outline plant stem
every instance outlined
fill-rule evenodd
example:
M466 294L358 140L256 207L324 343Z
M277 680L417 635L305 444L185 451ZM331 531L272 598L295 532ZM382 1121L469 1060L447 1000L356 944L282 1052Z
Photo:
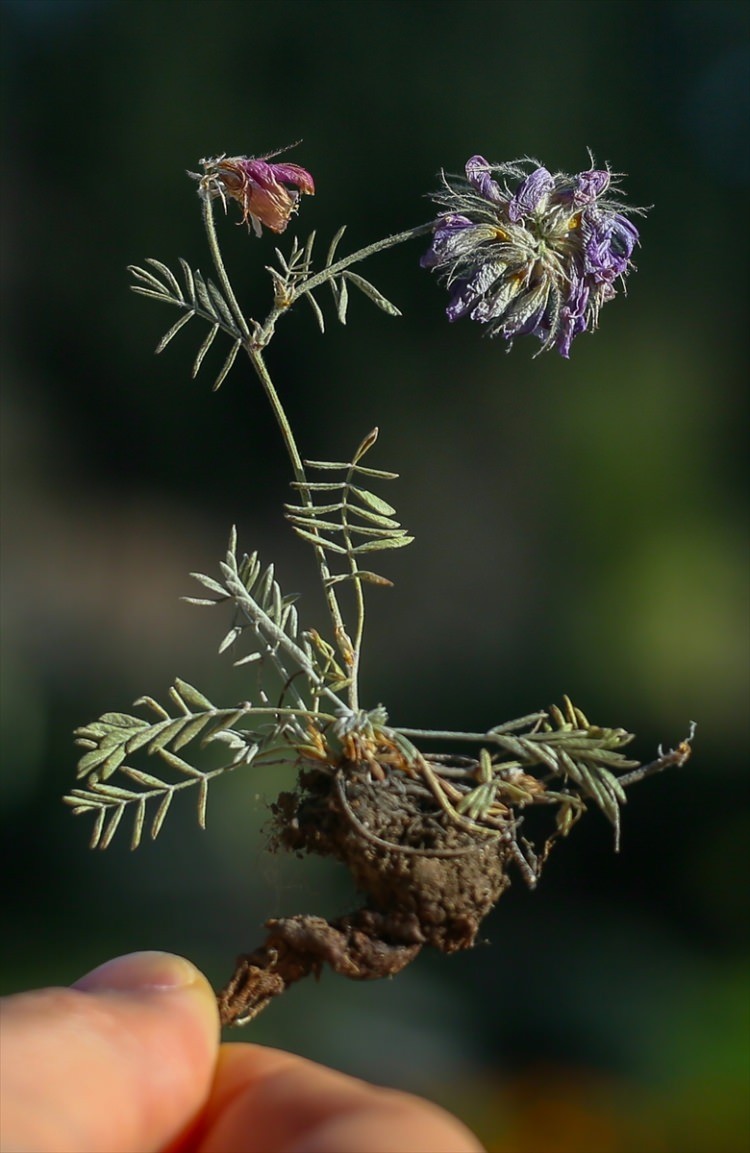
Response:
M215 227L211 197L205 194L202 199L204 224L215 269L224 294L234 319L243 335L243 346L261 383L280 431L292 468L295 481L301 486L299 490L303 501L308 507L312 507L304 466L294 435L279 396L274 386L261 352L254 341L235 296L222 259ZM347 634L334 588L329 582L331 576L325 551L320 544L314 547L329 614L332 621L336 643L348 667L352 666L352 646ZM356 686L353 693L356 700Z
M621 787L626 788L647 778L661 772L674 765L681 766L688 760L691 754L691 744L695 731L695 724L691 722L689 736L675 749L670 750L666 753L661 752L656 760L646 765L642 765L628 773L620 776L618 780Z
M390 236L367 246L343 258L302 282L298 288L292 291L290 304L304 294L333 278L348 267L378 252L426 234L433 230L434 222L427 223Z
M261 383L280 431L303 503L309 508L313 507L304 466L293 432L262 355L262 349L268 342L274 330L277 310L273 310L264 327L251 334L233 291L222 259L215 227L211 196L205 193L202 198L204 225L213 262L221 288L243 339L242 344ZM336 643L350 675L348 694L351 709L358 709L358 674L364 626L364 598L360 581L354 579L357 621L354 643L348 636L338 600L333 585L325 551L321 544L314 544L314 549ZM338 275L346 268L375 253L430 232L434 225L430 222L391 236L367 246L341 259L314 276L308 278L292 293L284 311L288 310L299 297ZM259 332L265 335L259 341Z
M356 580L357 568L356 558L351 550L352 542L348 517L347 496L354 472L354 463L347 472L344 490L345 495L341 513L342 521L343 537L349 554L349 564L353 579L354 592L356 607L356 625L352 647L352 656L350 698L350 703L353 710L359 708L358 679L365 620L365 604L361 578Z
M204 225L206 230L208 242L214 264L223 292L232 312L233 317L246 342L250 337L250 330L239 306L230 283L221 255L215 228L211 196L206 193L201 196Z
M279 396L275 388L260 350L255 349L250 342L246 341L243 345L248 355L265 393L282 436L283 441L289 457L295 481L299 484L304 486L307 482L305 470L296 442L295 438Z
M254 347L249 337L243 344L266 395L279 428L292 466L292 471L304 504L312 509L313 503L307 488L307 479L303 463L291 427L260 350ZM314 548L317 562L337 645L349 668L352 663L352 646L347 634L334 588L329 582L332 575L328 566L326 553L322 545L316 544Z

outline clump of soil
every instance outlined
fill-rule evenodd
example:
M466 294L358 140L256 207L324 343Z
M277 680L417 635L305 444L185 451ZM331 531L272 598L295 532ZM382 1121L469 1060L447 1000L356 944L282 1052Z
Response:
M337 768L313 766L302 771L296 791L282 794L273 806L271 849L331 856L346 865L364 899L363 907L331 921L308 914L266 921L267 939L256 951L239 957L234 977L218 997L223 1024L245 1024L291 984L312 973L318 975L325 963L342 976L363 980L392 976L412 961L426 944L448 953L473 946L482 921L510 883L506 872L510 859L520 857L512 813L504 830L482 830L467 821L465 828L443 809L425 783L385 764L373 775L371 763L342 762Z
M234 975L218 996L222 1024L243 1024L253 1019L274 997L308 974L318 975L325 964L343 976L364 981L394 975L412 961L426 944L448 954L474 945L482 921L509 885L508 870L512 862L532 889L554 844L568 833L586 807L583 798L594 802L614 825L616 849L619 835L619 805L625 798L624 789L671 766L684 764L690 756L694 725L687 739L644 766L618 752L633 738L625 730L595 727L566 699L565 712L551 707L548 724L540 725L539 713L488 732L513 759L493 759L485 748L477 758L414 754L409 760L389 733L345 733L342 753L334 754L323 739L309 743L315 758L300 753L298 782L295 791L282 794L272 806L270 849L332 857L346 865L364 899L361 907L332 921L308 914L266 921L267 938L259 948L238 958ZM553 816L553 827L537 852L527 835L520 838L521 811L541 808ZM534 726L524 735L517 732L527 720Z

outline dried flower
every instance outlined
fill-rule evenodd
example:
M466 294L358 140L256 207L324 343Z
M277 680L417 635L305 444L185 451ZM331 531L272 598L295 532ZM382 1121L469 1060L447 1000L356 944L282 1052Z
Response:
M438 270L453 293L445 313L452 322L465 315L487 325L490 336L503 336L510 344L517 335L534 334L543 343L540 352L554 348L567 359L573 338L589 328L596 330L600 307L615 296L615 281L623 281L632 266L631 255L640 238L637 229L624 213L634 211L609 194L617 189L611 171L592 168L573 176L562 173L552 174L532 158L494 166L477 154L466 163L466 179L443 177L443 187L432 198L447 209L436 219L431 247L421 260L422 267Z
M201 183L201 190L208 195L220 197L225 205L227 196L237 201L242 209L244 222L253 227L256 235L260 235L262 224L275 233L282 233L297 209L300 193L314 194L315 188L311 174L298 165L290 163L270 163L264 158L222 157L201 161L205 174L197 176Z

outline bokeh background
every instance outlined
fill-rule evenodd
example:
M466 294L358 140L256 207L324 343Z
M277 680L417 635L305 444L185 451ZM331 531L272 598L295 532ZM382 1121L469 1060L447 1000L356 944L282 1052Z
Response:
M246 695L241 674L215 654L224 621L180 602L191 570L214 571L233 521L245 546L275 560L283 587L300 590L305 623L323 622L311 559L281 518L288 477L276 432L249 370L240 361L217 396L209 373L188 377L200 333L189 325L157 361L151 351L174 315L128 292L125 265L149 256L209 265L190 168L216 152L260 154L303 137L290 158L312 169L319 189L280 244L315 227L324 243L345 222L349 249L427 219L437 170L458 171L475 151L499 161L528 153L569 172L587 166L586 148L624 173L631 202L651 206L629 294L605 309L601 333L577 340L570 363L520 340L509 357L468 322L447 326L443 290L419 268L416 244L374 258L364 270L405 312L395 321L355 298L347 324L320 336L307 309L283 323L268 360L308 456L344 457L375 423L382 433L371 463L402 473L390 493L417 543L383 562L397 587L371 595L364 700L386 703L394 723L481 729L571 695L593 720L637 731L636 754L645 761L699 722L693 762L634 791L625 814L622 853L613 855L611 829L592 812L554 856L536 895L517 882L485 925L488 944L456 957L424 956L395 981L358 986L328 974L298 986L244 1035L443 1101L501 1153L728 1153L748 1148L747 777L748 615L742 427L746 408L749 5L725 0L463 0L462 4L405 0L1 0L4 101L2 817L4 852L2 989L68 982L117 951L159 947L188 954L221 984L237 952L258 944L266 916L346 910L353 894L335 865L280 860L263 853L264 800L288 780L246 770L214 784L204 834L188 802L174 806L160 839L130 855L125 834L103 855L87 850L88 827L59 804L75 773L71 729L146 692L162 698L177 674L230 704ZM262 313L273 241L222 223L226 257L249 312Z

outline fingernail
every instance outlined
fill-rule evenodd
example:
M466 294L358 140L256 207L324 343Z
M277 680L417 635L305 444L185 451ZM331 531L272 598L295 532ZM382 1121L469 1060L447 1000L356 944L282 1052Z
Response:
M111 990L124 991L173 990L188 987L202 978L198 969L185 958L165 952L146 951L126 955L111 960L96 968L74 983L72 987L82 991L102 991Z

